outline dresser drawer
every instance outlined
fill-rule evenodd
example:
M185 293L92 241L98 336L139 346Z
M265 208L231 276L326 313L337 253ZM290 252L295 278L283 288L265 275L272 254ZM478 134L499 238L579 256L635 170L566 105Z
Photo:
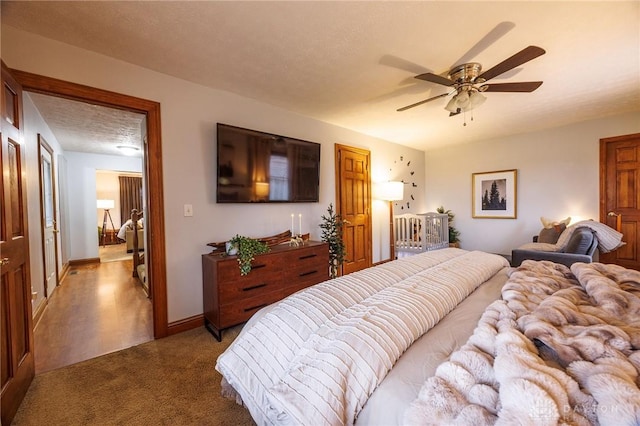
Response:
M281 273L282 267L282 262L279 262L277 256L267 255L260 256L252 262L252 269L247 276L243 276L240 274L239 265L235 257L227 259L224 261L218 263L217 277L218 281L225 282L239 280L249 277L253 274L254 276L258 274Z
M263 307L280 300L284 297L281 289L277 291L254 297L247 298L238 302L221 306L220 307L220 328L226 328L246 321L256 312Z
M284 274L286 278L284 283L286 296L304 288L329 279L328 265L329 259L327 245L310 247L289 254L288 259L289 268L286 269Z
M260 273L252 271L247 275L237 279L228 281L222 280L218 283L219 303L225 304L244 299L258 296L278 290L282 288L282 272L277 270L265 270Z
M318 265L322 263L328 266L328 249L326 245L318 246L306 247L291 251L286 256L286 261L288 268L292 267L305 269L304 267Z

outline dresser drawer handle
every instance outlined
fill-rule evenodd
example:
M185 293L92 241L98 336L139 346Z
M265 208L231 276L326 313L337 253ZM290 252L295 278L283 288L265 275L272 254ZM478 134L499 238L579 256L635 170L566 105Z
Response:
M253 310L257 310L266 306L268 305L266 304L262 304L260 305L244 309L244 312L248 312Z
M265 264L258 264L256 265L252 265L252 269L257 269L262 268L268 266Z
M315 270L312 270L314 271L310 271L302 273L299 274L299 277L302 277L315 274L319 271Z
M242 291L249 291L253 290L267 286L267 284L265 283L261 283L263 284L260 284L249 287L242 288Z
M314 253L315 254L304 255L306 256L300 256L299 259L300 260L316 257L318 255Z

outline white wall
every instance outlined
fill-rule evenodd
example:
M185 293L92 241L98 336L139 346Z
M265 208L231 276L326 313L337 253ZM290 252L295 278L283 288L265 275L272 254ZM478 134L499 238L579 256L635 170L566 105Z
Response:
M509 254L513 248L530 241L532 236L538 234L542 227L540 216L558 220L571 216L573 221L590 219L599 220L599 139L640 132L640 111L571 125L550 130L444 148L426 152L426 194L428 210L442 205L456 213L454 225L461 231L461 248ZM497 171L507 169L517 169L517 219L498 219L472 218L471 187L472 173Z
M95 258L99 257L98 252L98 234L96 222L97 203L96 180L96 170L114 170L126 172L142 172L142 161L140 157L134 157L103 155L75 152L66 152L68 181L69 207L69 218L72 225L70 231L71 241L70 260L77 260Z
M370 150L372 154L372 178L374 182L399 179L407 170L398 166L399 157L411 158L415 171L414 179L420 186L424 179L424 156L422 152L304 117L237 95L207 88L18 30L4 25L2 29L2 58L9 67L156 101L161 102L164 195L166 232L168 317L170 322L202 313L201 254L208 252L207 242L227 240L237 233L256 237L278 233L290 228L290 213L303 213L303 228L310 231L314 240L320 237L319 222L329 204L335 203L334 144L339 143ZM300 204L246 205L215 204L216 152L215 130L217 121L239 126L321 143L321 163L320 202ZM84 211L82 206L96 205L84 200L70 201L70 211L79 216L70 222L86 231L86 236L73 235L72 240L80 246L71 248L71 260L78 249L87 254L91 245L98 253L92 230L95 220L95 210ZM372 210L373 228L373 262L389 257L388 238L389 211L383 203L375 202ZM87 165L70 157L68 165L69 171L70 193L87 194L89 188L95 188L95 170L88 170ZM424 191L417 191L411 209L424 211ZM193 217L183 217L183 204L193 205Z
M32 300L34 314L39 306L44 300L44 285L45 281L44 276L43 250L41 226L39 162L38 151L38 133L42 136L53 151L53 174L57 193L60 193L58 178L58 163L57 154L62 153L59 143L39 113L28 94L23 97L24 131L23 135L26 147L27 177L27 194L29 233L29 242L30 270L32 291L37 293L36 298ZM55 205L56 217L60 218L60 209ZM58 262L58 270L62 268L62 260L59 255ZM59 238L58 243L58 253L61 253L61 242ZM53 289L48 289L51 294Z

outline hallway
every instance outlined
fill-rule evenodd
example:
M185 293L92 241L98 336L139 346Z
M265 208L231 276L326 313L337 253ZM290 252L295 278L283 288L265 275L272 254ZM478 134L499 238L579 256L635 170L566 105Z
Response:
M40 320L34 329L35 349L35 370L37 374L153 340L152 305L137 279L131 276L132 260L90 264L72 267L64 280L53 294Z

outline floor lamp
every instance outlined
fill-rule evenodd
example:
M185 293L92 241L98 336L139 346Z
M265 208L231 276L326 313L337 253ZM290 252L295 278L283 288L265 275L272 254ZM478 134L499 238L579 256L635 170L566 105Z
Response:
M404 183L399 181L391 181L378 184L378 193L376 198L389 202L390 216L390 252L391 260L395 260L395 242L394 235L393 212L393 202L403 200L404 196Z
M115 227L110 214L110 209L114 208L114 200L102 200L98 199L97 202L97 209L104 209L103 219L103 223L101 233L100 241L102 246L105 247L106 245L106 237L107 217L111 224L114 235L115 233Z

